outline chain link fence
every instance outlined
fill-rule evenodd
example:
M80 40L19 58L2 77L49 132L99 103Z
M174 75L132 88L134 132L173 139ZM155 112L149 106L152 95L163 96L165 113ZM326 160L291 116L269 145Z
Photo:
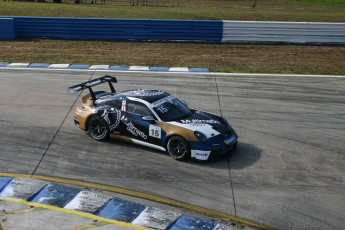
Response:
M21 1L27 1L31 2L34 1L41 2L60 3L83 4L113 5L118 6L143 6L168 7L195 8L223 8L246 9L250 8L261 9L269 9L306 10L322 10L326 9L333 10L345 10L345 0L18 0Z

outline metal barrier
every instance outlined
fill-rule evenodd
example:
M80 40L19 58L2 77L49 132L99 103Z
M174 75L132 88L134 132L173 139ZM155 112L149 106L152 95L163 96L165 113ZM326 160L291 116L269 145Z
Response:
M13 18L0 18L0 40L14 40L16 37L15 27L15 23Z
M195 41L208 41L221 42L222 39L223 25L222 21L212 20L167 20L145 19L113 19L91 18L68 18L46 17L14 17L15 21L16 32L18 37L41 37L65 39L98 40L172 40Z
M298 43L302 44L309 43L345 43L345 23L321 23L299 22L258 22L246 21L223 21L223 37L222 42L267 42Z
M42 37L64 39L95 40L152 40L175 41L197 41L220 42L264 42L268 43L272 42L295 43L303 44L308 43L345 44L345 23L311 23L289 22L257 22L235 21L207 20L168 20L146 19L119 19L87 18L69 18L47 17L0 17L0 39L13 39L17 37L38 38Z

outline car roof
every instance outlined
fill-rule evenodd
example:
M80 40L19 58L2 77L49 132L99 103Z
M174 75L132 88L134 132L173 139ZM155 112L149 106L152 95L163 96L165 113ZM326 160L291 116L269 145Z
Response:
M158 90L134 89L136 90L130 90L121 92L114 94L110 94L103 96L99 98L98 102L105 100L107 101L110 100L122 100L129 97L137 98L145 101L151 104L152 103L157 101L163 98L170 96L172 94Z

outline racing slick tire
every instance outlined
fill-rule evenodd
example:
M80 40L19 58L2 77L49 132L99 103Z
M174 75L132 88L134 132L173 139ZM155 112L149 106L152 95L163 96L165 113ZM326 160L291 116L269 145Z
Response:
M167 145L167 151L171 157L175 159L176 160L184 160L190 158L191 154L190 148L186 140L180 136L173 136L168 140Z
M101 141L108 139L109 135L109 130L108 126L106 122L101 116L96 115L89 118L88 123L88 132L90 136L96 140Z

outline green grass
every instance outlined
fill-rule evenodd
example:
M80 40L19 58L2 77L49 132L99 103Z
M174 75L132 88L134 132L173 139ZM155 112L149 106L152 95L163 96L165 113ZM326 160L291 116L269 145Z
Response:
M331 6L335 8L345 8L345 1L343 0L295 0L298 4L301 3L306 4L304 5L315 6L324 6L329 7ZM290 1L291 3L291 0Z
M69 17L89 17L112 18L144 18L167 19L194 19L201 20L205 19L216 20L242 20L265 21L313 21L318 22L322 21L327 22L345 22L345 11L325 10L316 9L314 10L306 10L258 8L253 9L249 7L245 8L188 8L166 7L148 7L140 6L136 7L126 6L101 5L79 4L62 4L40 3L16 2L0 2L0 15L23 16L46 16Z

